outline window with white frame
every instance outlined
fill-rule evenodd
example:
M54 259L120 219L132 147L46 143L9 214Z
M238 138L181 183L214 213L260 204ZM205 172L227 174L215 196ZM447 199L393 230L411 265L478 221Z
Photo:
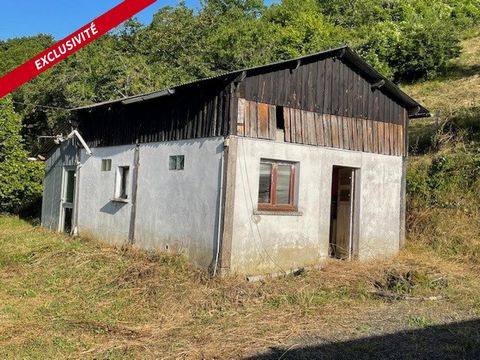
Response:
M117 170L116 179L115 194L115 198L118 199L127 200L128 198L129 175L130 171L130 167L128 166L120 166Z

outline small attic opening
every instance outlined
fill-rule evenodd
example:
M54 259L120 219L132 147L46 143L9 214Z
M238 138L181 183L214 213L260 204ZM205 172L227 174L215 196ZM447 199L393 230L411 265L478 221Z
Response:
M279 141L285 141L285 124L284 111L284 107L282 106L276 106L276 140Z

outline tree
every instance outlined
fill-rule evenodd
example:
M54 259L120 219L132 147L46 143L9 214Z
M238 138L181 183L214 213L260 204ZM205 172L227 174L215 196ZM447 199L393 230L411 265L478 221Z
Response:
M338 25L349 31L349 44L359 52L365 59L382 72L396 81L409 81L434 75L445 67L448 60L456 57L459 53L459 30L455 25L453 11L458 8L447 3L470 2L474 0L439 0L435 1L427 0L318 0L324 14L328 16Z
M302 1L290 0L283 0L280 4L271 6L265 13L264 21L271 23L274 28L274 51L276 60L286 59L303 55L306 55L342 45L346 43L348 38L347 33L342 27L336 25L326 16L322 12L316 0L306 0Z
M21 117L13 111L12 97L8 96L0 100L0 212L10 212L17 213L27 207L41 196L42 190L41 180L43 176L43 163L39 162L29 162L27 158L29 153L24 149L22 138L20 134L21 128Z

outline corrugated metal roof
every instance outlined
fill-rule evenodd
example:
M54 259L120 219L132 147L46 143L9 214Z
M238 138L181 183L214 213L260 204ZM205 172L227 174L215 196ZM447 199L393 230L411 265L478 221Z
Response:
M354 67L369 77L372 82L385 81L382 85L384 91L398 101L409 110L409 114L410 118L426 117L430 116L429 110L424 107L411 97L400 89L399 87L376 70L365 61L353 50L347 46L340 47L331 49L312 54L291 59L243 69L224 73L213 76L179 84L175 86L152 92L122 98L75 108L74 110L83 110L118 103L128 104L141 101L145 101L150 99L174 94L176 89L206 82L224 77L237 76L245 72L247 77L249 72L261 70L267 70L271 68L289 64L293 62L312 60L318 57L337 57L347 61Z

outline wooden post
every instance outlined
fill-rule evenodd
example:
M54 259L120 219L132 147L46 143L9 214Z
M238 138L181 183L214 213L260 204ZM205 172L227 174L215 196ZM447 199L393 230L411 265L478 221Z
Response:
M224 162L224 175L223 173L224 183L222 197L223 197L221 214L223 214L223 218L221 232L221 237L219 251L219 266L218 268L220 275L224 275L229 272L231 265L231 255L233 232L234 208L235 201L236 169L238 142L237 137L229 137L225 140L229 145L225 147Z
M129 245L133 245L135 241L135 230L136 210L136 206L138 183L138 176L140 161L139 145L137 142L134 152L134 161L132 177L132 186L131 209L129 229L128 240Z
M404 249L406 245L406 178L408 157L409 141L409 130L408 132L409 124L409 120L407 115L405 113L404 122L404 130L405 145L404 152L402 155L402 174L401 178L400 199L400 212L399 243L399 249Z

